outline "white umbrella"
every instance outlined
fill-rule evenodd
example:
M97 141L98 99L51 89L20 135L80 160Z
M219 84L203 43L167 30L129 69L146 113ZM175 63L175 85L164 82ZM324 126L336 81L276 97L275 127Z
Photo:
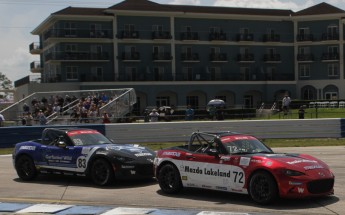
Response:
M207 105L210 106L217 106L215 107L225 106L225 102L223 100L219 99L212 99L214 100L210 100Z

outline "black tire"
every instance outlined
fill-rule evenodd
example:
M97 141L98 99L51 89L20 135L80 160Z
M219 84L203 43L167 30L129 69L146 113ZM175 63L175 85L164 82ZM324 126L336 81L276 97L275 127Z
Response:
M107 160L103 159L97 159L92 162L90 175L93 182L98 185L102 186L107 185L113 182L115 177L114 176L114 172L111 166Z
M34 163L32 158L26 155L23 155L16 159L15 163L15 167L18 177L25 181L30 181L34 179L37 175L37 171Z
M249 194L254 201L260 204L267 204L271 203L278 198L278 191L277 184L273 176L270 174L266 172L261 171L256 173L251 177L249 184Z
M166 193L171 194L179 192L183 187L181 179L179 172L175 166L171 164L166 164L160 168L158 178L159 185L163 192L164 191Z

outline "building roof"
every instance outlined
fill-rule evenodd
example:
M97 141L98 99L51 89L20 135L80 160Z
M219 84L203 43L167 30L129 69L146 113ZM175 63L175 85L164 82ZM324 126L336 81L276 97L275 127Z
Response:
M95 16L106 15L104 12L105 8L90 8L72 7L71 6L66 8L65 8L52 14L53 15L86 15Z
M125 0L121 2L108 8L108 9L113 10L126 10L149 11L153 11L176 12L200 13L224 14L228 14L249 15L259 15L280 16L288 16L294 13L290 10L269 9L247 8L218 7L212 6L199 6L179 5L159 4L151 1L145 0Z
M293 15L297 16L314 15L330 14L339 13L345 13L345 11L336 7L333 6L324 2L321 3L297 12Z

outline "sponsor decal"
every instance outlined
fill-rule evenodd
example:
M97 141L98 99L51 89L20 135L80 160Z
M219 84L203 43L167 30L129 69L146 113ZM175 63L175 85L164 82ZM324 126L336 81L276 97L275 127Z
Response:
M221 140L223 143L231 142L237 140L251 140L255 139L255 138L251 136L237 135L235 136L230 136L222 137Z
M323 169L323 166L319 165L314 165L310 166L305 166L304 169L306 170L319 169Z
M190 187L198 187L198 186L192 183L187 183L187 186Z
M270 161L268 161L264 164L267 166L272 166L272 162Z
M184 180L188 180L188 177L186 176L182 176L181 179Z
M72 156L57 156L51 155L47 155L46 154L45 159L49 161L47 162L54 163L70 163L72 159Z
M297 188L298 193L302 193L300 194L304 193L304 188L298 187Z
M136 171L134 170L130 170L130 173L133 175L137 174L136 173Z
M126 169L132 169L136 167L134 166L132 166L122 165L121 168Z
M242 157L241 156L239 165L245 166L249 166L250 160L252 160L248 157Z
M152 154L150 153L140 153L136 154L133 154L137 157L141 157L148 156L152 156Z
M18 149L21 150L30 150L35 151L36 146L22 146Z
M289 181L289 185L297 186L302 185L302 182L297 182Z
M181 153L180 155L180 152L162 152L164 153L161 155L165 156L163 155L168 156L180 157Z
M206 168L202 169L198 167L196 168L192 168L188 166L185 166L184 171L186 172L198 174L205 175L215 176L226 177L230 178L231 174L231 171L221 171L218 169L215 170L211 168L209 169Z
M95 130L81 130L77 131L71 131L67 133L69 135L67 136L72 136L82 134L98 134L99 132Z
M286 163L291 164L306 163L317 163L317 161L310 160L304 159L300 159L302 160L296 160L288 162Z
M228 156L222 156L221 155L220 160L225 161L230 161L230 157Z
M228 190L227 187L217 186L216 187L217 190L221 190L225 191Z
M318 175L321 177L325 177L325 174L322 172L318 172Z
M211 186L207 185L203 185L200 187L204 188L209 189L213 188Z
M252 158L250 162L261 164L262 162L262 160L253 159Z

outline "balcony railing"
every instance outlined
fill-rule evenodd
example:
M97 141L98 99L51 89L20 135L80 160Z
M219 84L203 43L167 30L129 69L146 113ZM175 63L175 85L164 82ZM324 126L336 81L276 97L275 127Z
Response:
M109 54L108 52L97 53L85 52L54 52L47 54L45 57L45 61L53 60L64 61L85 61L87 62L91 60L96 61L103 61L108 60L110 59Z
M254 60L254 54L253 54L247 53L249 54L238 54L237 57L237 61L240 62L254 62L255 58Z
M152 39L167 40L172 39L172 36L170 32L168 31L156 31L152 32Z
M314 35L312 34L297 34L296 39L296 40L300 42L307 41L314 41Z
M213 62L226 62L228 61L227 56L227 54L225 53L211 53L209 56L210 61Z
M120 60L127 61L140 61L140 53L138 52L122 52L121 56L119 58Z
M209 36L209 40L212 41L225 41L227 40L227 36L226 33L220 33L216 32L214 33L210 33Z
M337 53L323 53L322 56L322 61L338 61L339 59L339 54Z
M33 73L38 73L42 72L42 68L40 62L36 61L34 61L30 63L30 71Z
M32 43L29 45L29 49L31 54L40 54L42 52L42 48L40 44L38 43Z
M312 54L298 54L297 57L297 61L307 61L311 62L309 61L314 61L314 55Z
M254 35L252 34L237 34L236 36L236 40L239 41L254 41Z
M139 31L121 31L117 36L117 38L122 39L139 39L140 36Z
M155 61L168 61L172 60L172 57L170 52L165 52L163 53L153 53L152 55L152 59Z
M332 40L339 40L339 34L331 34L323 33L322 35L322 39L323 41Z
M197 53L187 53L189 54L185 53L182 53L181 56L181 60L184 61L199 62L199 54Z
M180 34L181 41L182 40L199 40L199 36L197 32L184 32Z
M51 38L104 38L111 39L113 38L112 31L113 30L88 30L70 29L49 29L44 35L44 40Z
M276 34L264 34L263 37L263 42L280 42L280 35Z
M281 62L281 58L280 54L265 54L263 58L263 61L266 62Z

